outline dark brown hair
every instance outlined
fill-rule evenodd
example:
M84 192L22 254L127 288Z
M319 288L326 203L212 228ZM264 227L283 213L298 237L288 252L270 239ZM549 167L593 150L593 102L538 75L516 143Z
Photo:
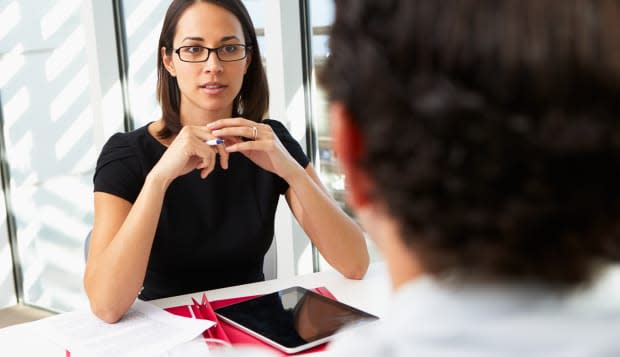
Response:
M366 146L359 164L375 182L374 196L384 202L391 215L398 220L403 239L422 261L424 268L433 275L458 273L465 276L536 280L568 287L589 281L598 267L620 259L620 95L620 7L618 1L548 0L336 0L336 15L330 41L330 55L320 77L331 101L344 102L361 132Z
M174 0L170 5L165 16L159 40L157 66L158 70L157 91L157 97L162 109L162 117L165 125L158 134L162 138L167 138L178 133L182 129L179 116L180 110L180 91L175 77L171 76L164 66L160 48L165 47L167 56L173 55L173 41L179 19L187 8L198 2L207 2L223 7L235 15L241 24L246 42L249 47L252 58L239 93L233 103L233 116L242 116L253 121L260 122L267 111L269 104L269 94L267 81L253 23L246 9L241 0Z

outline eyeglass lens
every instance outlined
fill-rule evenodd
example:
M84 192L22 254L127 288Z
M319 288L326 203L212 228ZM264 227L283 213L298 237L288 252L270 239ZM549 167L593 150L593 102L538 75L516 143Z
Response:
M217 48L210 48L199 46L185 46L181 47L177 50L181 60L189 62L202 62L207 61L212 51L215 52L219 60L224 61L236 61L245 58L246 54L245 46L241 45L225 45Z

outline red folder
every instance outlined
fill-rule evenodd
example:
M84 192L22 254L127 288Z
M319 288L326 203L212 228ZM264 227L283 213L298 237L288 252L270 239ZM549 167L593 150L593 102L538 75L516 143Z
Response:
M203 293L201 304L194 300L192 305L185 305L167 308L165 310L178 315L188 317L192 317L192 315L197 318L206 319L216 322L216 325L205 331L202 335L206 338L214 338L223 340L233 345L251 345L269 349L282 355L287 355L287 354L240 330L224 321L219 321L213 310L256 297L258 295L226 299L209 302ZM330 298L335 299L332 293L325 287L312 288L315 292ZM322 351L327 347L325 343L302 352L298 354Z

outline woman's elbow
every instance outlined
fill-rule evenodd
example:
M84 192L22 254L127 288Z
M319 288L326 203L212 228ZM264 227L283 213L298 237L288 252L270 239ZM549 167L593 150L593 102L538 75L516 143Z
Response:
M345 272L343 275L348 279L357 280L361 280L365 276L366 270L357 270L359 271L355 271Z
M92 312L96 316L101 320L107 323L112 324L117 322L121 319L124 314L124 311L122 311L116 307L112 306L107 306L93 302L91 300L90 307Z
M107 299L99 295L98 296L96 291L92 291L92 287L89 285L87 280L85 279L84 283L84 287L89 300L90 308L93 314L103 321L107 323L116 323L121 319L125 312L124 310L114 303L110 303L111 299Z
M348 279L359 280L363 279L368 269L369 265L369 258L367 255L366 257L357 261L352 264L350 264L347 268L342 270L342 274Z

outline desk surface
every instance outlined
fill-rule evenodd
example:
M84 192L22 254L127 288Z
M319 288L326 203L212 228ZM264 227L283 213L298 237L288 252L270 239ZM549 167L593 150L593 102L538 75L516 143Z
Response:
M381 317L385 312L388 306L391 292L387 273L384 263L373 263L363 280L347 280L335 271L328 271L293 277L206 291L209 300L215 300L236 297L269 293L288 287L297 285L309 288L324 286L328 288L338 300ZM0 344L3 352L10 351L12 356L64 356L64 348L50 344L43 340L31 335L31 331L26 324L0 329ZM154 305L162 308L174 306L191 304L191 298L201 298L202 292L149 301Z
M288 278L271 280L207 291L205 292L209 301L236 297L269 293L295 285L310 288L326 286L338 300L381 317L384 313L389 304L390 292L389 280L384 263L373 263L363 280L353 280L347 279L335 271L328 271L315 273ZM161 308L190 304L192 297L199 301L202 296L202 292L149 301L151 303Z

